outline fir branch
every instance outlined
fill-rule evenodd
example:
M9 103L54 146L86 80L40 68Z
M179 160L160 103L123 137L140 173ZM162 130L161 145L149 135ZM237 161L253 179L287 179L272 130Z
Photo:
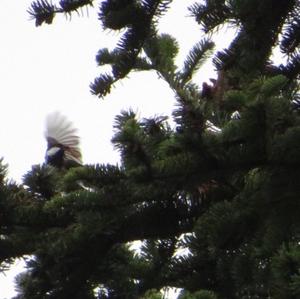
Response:
M157 16L155 17L159 17L166 13L169 8L171 3L174 0L142 0L141 3L142 6L145 10L147 14Z
M154 14L154 12L157 8L159 4L160 0L141 0L141 6L148 15Z
M146 54L149 58L152 64L153 68L157 70L160 74L173 74L176 68L174 61L175 58L178 53L178 43L175 38L168 34L163 34L156 36L152 36L145 41L143 48Z
M153 65L151 63L150 64L146 58L143 58L137 57L135 61L134 69L140 71L146 71L153 70Z
M200 93L197 85L192 83L186 83L182 81L181 74L174 74L171 72L167 72L161 71L160 74L166 81L173 90L177 99L179 108L173 111L174 120L178 124L177 131L182 133L185 132L189 132L199 137L198 133L199 135L204 130L206 121L205 120L204 111L205 105L204 103L200 103L201 93Z
M116 124L114 127L118 129L113 138L112 137L112 141L115 147L121 152L121 156L125 166L126 171L132 171L136 174L140 175L139 172L144 172L144 166L149 176L151 172L150 158L146 143L146 135L140 124L135 117L135 114L131 111L128 112L123 112L120 116L116 118Z
M225 0L219 0L215 1L209 1L204 5L199 3L195 3L189 7L189 11L190 11L192 16L194 16L197 22L202 26L205 33L207 33L211 31L218 26L224 23L230 16L230 10L228 6L226 5Z
M2 157L0 157L0 185L5 183L6 181L7 176L8 172L8 163L7 165L4 161L4 158Z
M182 72L181 75L182 82L185 83L190 80L191 80L194 73L196 72L212 53L212 51L214 47L214 43L211 41L207 39L203 39L203 40L194 45L186 59L184 63L184 67Z
M147 29L148 24L143 24L146 20L145 21L144 16L142 16L141 19L142 24L136 21L136 25L134 26L129 27L120 39L117 45L117 49L120 51L135 53L137 55L141 49L141 48L148 33L148 27Z
M168 239L156 240L146 240L141 247L139 256L137 257L141 263L147 264L147 270L142 275L141 279L140 288L145 291L154 288L160 289L162 287L167 283L167 277L169 270L169 264L176 249L177 238Z
M300 20L299 16L296 16L292 21L287 24L282 36L282 40L280 44L280 48L282 52L286 54L290 54L294 52L297 47L299 46L300 40Z
M141 121L141 125L146 133L152 136L162 133L162 131L165 131L166 121L169 118L166 116L156 116L152 118L145 118Z
M285 76L281 75L276 75L278 76L274 76L265 80L264 81L261 87L260 93L261 91L261 96L266 97L270 97L271 95L275 95L273 96L280 94L280 91L284 89L284 88L287 84L288 79Z
M159 1L159 5L158 5L156 14L154 15L158 16L162 16L167 12L170 7L170 3L171 4L173 0L161 0L163 1Z
M178 125L177 130L181 133L185 133L186 135L191 137L193 135L197 140L201 135L204 131L206 127L205 107L205 103L200 103L197 99L185 98L183 99L185 100L179 99L179 105L178 109L173 112L173 116L175 121Z
M122 110L120 114L115 117L115 119L114 126L113 126L116 131L121 131L126 124L129 120L132 120L136 118L136 113L132 110L131 109L127 111L123 110Z
M289 58L288 63L285 65L281 65L280 68L281 71L283 75L284 75L290 79L294 79L299 78L300 68L300 53L293 53Z
M98 191L102 188L116 185L121 183L121 180L125 178L123 170L117 166L112 165L108 164L107 165L99 164L94 165L87 165L83 167L79 167L71 168L63 178L64 191L68 192L80 189L82 190L82 186L84 186L84 189L93 192Z
M40 200L48 200L58 192L59 192L58 183L60 181L61 177L55 168L45 165L39 166L41 165L34 165L30 172L26 173L23 178L24 185L28 188L29 193L33 194Z
M104 48L99 50L96 56L96 61L98 65L99 66L108 65L106 64L112 65L117 64L117 62L121 60L120 55L120 51L117 49L110 51L106 48ZM135 62L134 69L139 70L149 70L153 69L153 66L144 58L136 57Z
M119 41L115 50L111 53L108 52L108 50L103 49L98 52L96 59L98 63L110 63L112 66L112 71L113 77L109 77L101 75L99 78L95 79L94 83L91 86L92 93L101 97L109 93L113 84L120 79L124 78L135 66L142 66L146 68L150 68L150 65L145 64L145 61L138 60L138 55L142 48L143 43L147 35L147 25L143 26L139 25L129 27L123 35ZM103 85L105 88L101 88Z
M32 3L30 8L27 11L30 15L32 19L35 19L36 26L40 26L44 23L48 24L52 24L54 18L57 13L62 13L69 14L74 11L77 12L79 8L88 5L93 6L93 0L61 0L59 3L59 7L53 4L52 5L52 1L44 0L37 0Z
M230 47L229 49L225 49L222 51L217 52L217 53L213 59L213 63L217 70L227 69L232 67L235 63L236 55L237 57L236 48L234 47Z
M98 97L102 98L107 94L109 93L114 82L116 81L111 75L107 74L101 74L99 77L95 78L94 82L90 84L91 93L98 96Z
M31 18L36 20L35 24L38 26L42 25L44 22L48 24L51 24L56 13L61 11L56 6L46 0L37 0L31 4L31 6L28 10L29 15L30 13Z
M151 68L150 64L145 64L146 60L139 60L138 57L147 38L155 33L154 18L156 11L160 5L166 10L168 1L161 3L161 1L145 1L138 7L134 2L127 0L129 1L106 1L102 2L99 17L107 28L120 29L126 27L126 31L120 39L118 43L113 57L108 55L106 49L98 54L97 61L101 61L101 55L107 62L109 58L112 65L112 73L114 77L111 84L125 77L135 66L147 69ZM101 96L105 93L97 93L95 88L92 88L92 92ZM107 85L105 91L109 92L111 88Z
M133 53L129 53L126 51L121 51L117 58L117 59L113 65L112 66L112 73L114 77L115 81L116 81L125 77L134 67L136 59L136 55Z
M293 99L291 103L291 107L292 111L296 111L299 112L300 110L300 94L295 94Z
M98 66L102 66L107 64L111 64L115 61L116 57L116 53L113 51L111 52L107 49L109 48L103 48L99 50L96 56L96 61L98 65Z
M93 0L61 0L59 3L64 13L70 13L74 11L76 11L80 8L87 5L92 6L93 6Z
M102 1L100 5L100 9L98 15L99 19L102 21L104 28L107 28L115 30L119 30L123 28L131 25L134 21L134 17L138 11L134 1L130 0L119 0L115 1L108 0Z

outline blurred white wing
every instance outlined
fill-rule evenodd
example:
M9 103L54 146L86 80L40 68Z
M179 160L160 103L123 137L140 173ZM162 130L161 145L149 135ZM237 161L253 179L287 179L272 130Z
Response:
M74 127L72 122L68 120L65 116L58 112L55 112L48 115L46 121L46 127L45 136L47 139L50 138L54 139L56 142L65 146L79 146L79 137L77 134L77 129Z

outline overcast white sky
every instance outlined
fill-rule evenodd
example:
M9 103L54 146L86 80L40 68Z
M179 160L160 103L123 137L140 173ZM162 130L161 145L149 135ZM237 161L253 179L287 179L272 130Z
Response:
M21 182L22 175L29 171L33 164L43 163L46 146L43 133L46 114L58 110L67 115L79 129L84 163L117 163L119 155L113 149L110 142L114 117L123 109L132 108L139 111L141 117L148 117L157 114L165 114L170 115L175 103L171 90L153 73L131 74L129 80L122 80L103 101L89 93L89 84L102 71L96 66L95 55L101 47L113 47L118 37L114 32L102 32L101 24L97 19L96 9L89 8L89 17L84 9L84 16L73 15L71 21L64 16L56 16L53 24L36 27L26 11L31 4L32 0L2 0L0 14L1 23L0 32L1 43L0 54L0 97L1 101L0 128L0 154L9 165L9 177ZM161 31L169 33L178 39L180 46L179 64L182 58L201 37L201 31L192 18L188 18L187 7L195 0L173 0L172 9L161 22ZM0 273L0 299L11 298L13 294L12 271L4 276ZM229 31L218 38L218 48L226 47L234 34ZM198 74L199 82L210 77L215 77L212 66L208 66Z

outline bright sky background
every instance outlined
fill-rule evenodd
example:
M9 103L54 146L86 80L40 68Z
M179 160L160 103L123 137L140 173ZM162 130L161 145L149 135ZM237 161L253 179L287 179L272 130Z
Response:
M97 9L83 10L83 16L72 15L72 18L61 15L56 17L52 25L35 26L34 21L30 20L27 12L32 0L2 0L0 14L1 23L0 34L1 41L0 56L0 97L2 101L0 123L0 155L9 165L9 177L20 182L23 175L30 170L32 165L43 163L46 146L43 133L45 118L48 113L57 110L68 116L78 128L81 139L83 159L84 163L118 163L119 156L110 143L114 118L122 110L131 107L139 112L141 117L149 117L155 115L170 115L175 103L173 93L155 73L136 73L119 83L105 99L101 100L90 94L89 85L102 70L96 66L95 55L101 47L113 47L119 36L113 32L103 32L101 25L97 18ZM174 0L170 11L161 22L160 31L169 33L177 38L180 46L179 65L192 46L201 38L201 31L193 19L188 17L187 7L195 0ZM0 299L11 298L14 294L13 280L17 267L11 271L0 275ZM198 74L199 85L204 80L215 76L212 65L208 65ZM232 39L233 31L219 35L216 48L226 47Z

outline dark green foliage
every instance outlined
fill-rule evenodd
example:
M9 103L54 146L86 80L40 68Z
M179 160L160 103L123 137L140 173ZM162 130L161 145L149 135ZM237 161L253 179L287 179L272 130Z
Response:
M152 68L162 72L175 72L174 60L178 52L178 45L175 39L171 36L167 34L162 34L162 35L154 37L146 41L144 48L145 52L150 59L152 64Z
M217 297L213 292L205 290L201 290L194 293L184 292L177 298L180 299L217 299Z
M275 256L272 260L272 264L271 266L273 278L272 290L272 294L274 298L278 299L285 298L298 298L300 295L300 274L299 270L300 262L300 257L299 244L293 243L288 243L283 245Z
M195 2L189 9L191 13L195 18L198 23L202 25L204 32L208 32L212 30L218 26L229 20L232 14L232 11L230 5L230 1L220 0L214 1L208 1L204 4Z
M54 196L57 191L58 178L57 169L51 166L43 165L42 166L38 165L34 165L31 171L24 175L23 180L25 187L27 187L29 192L36 196L36 198L40 198L42 200L47 200Z
M58 13L70 14L72 12L76 11L82 7L88 5L92 6L94 1L92 0L63 0L59 1L59 5L53 5L52 1L44 0L38 0L33 2L32 2L31 6L28 10L28 12L35 21L36 26L42 25L43 23L50 24L52 23L55 16Z
M35 166L24 177L23 186L5 180L6 167L1 163L0 176L0 256L4 270L15 257L29 255L26 272L18 276L18 299L63 298L162 299L160 289L171 286L182 289L179 299L295 299L300 297L300 214L300 157L299 68L299 1L220 0L196 2L188 9L205 33L213 34L225 21L239 28L237 35L228 48L214 54L210 36L205 35L189 52L181 70L175 63L180 46L175 38L166 33L158 34L159 21L172 5L172 1L105 0L100 2L98 9L99 20L105 29L122 31L122 35L114 50L100 49L96 57L97 66L109 65L112 72L101 74L91 85L92 93L101 97L109 93L114 83L133 71L155 71L172 89L177 105L173 112L175 128L169 126L167 117L160 115L140 120L133 111L122 111L115 119L113 142L121 157L121 165L86 165L61 172L45 165ZM94 1L61 1L57 4L45 1L35 1L29 10L37 25L51 23L56 13L69 14ZM200 85L193 81L194 74L201 71L201 65L211 55L218 70L218 78L210 84ZM276 67L270 60L270 54L276 44L290 58L286 63ZM140 251L134 252L129 248L132 241L141 241ZM187 252L183 255L176 254L183 249Z

